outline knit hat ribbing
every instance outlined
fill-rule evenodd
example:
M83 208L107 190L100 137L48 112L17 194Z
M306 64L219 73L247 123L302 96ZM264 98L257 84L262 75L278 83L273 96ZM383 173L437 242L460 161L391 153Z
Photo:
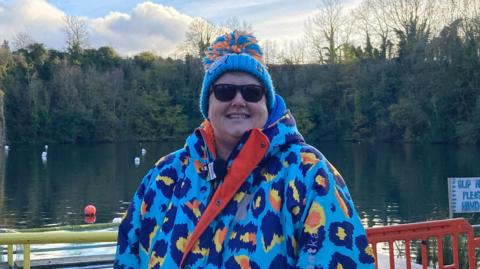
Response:
M204 61L205 72L200 97L200 110L204 117L208 119L208 106L209 90L212 84L222 75L227 72L233 72L235 71L248 73L258 79L265 88L266 92L266 102L269 113L275 104L275 94L270 75L266 67L263 62L263 54L254 36L240 31L233 31L232 33L228 33L218 37L208 49Z

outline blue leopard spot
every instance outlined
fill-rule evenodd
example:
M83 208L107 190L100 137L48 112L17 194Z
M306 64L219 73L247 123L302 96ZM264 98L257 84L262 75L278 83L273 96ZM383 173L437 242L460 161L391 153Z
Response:
M330 226L328 230L329 230L329 240L337 246L343 246L349 249L352 249L353 241L353 235L354 227L351 223L347 222L333 222Z
M289 268L286 257L282 255L277 255L270 264L269 268L272 269L285 268Z
M186 196L188 192L191 188L191 182L189 178L186 178L181 181L182 182L177 182L177 184L175 184L174 193L175 197L179 199L180 199Z
M292 212L292 218L295 223L301 218L301 212L303 212L305 207L304 201L306 193L306 187L304 183L298 180L293 180L288 183L286 195L286 205L290 212Z
M254 217L257 218L258 218L260 214L264 211L266 202L266 199L265 192L261 187L256 193L252 201L251 205L251 209Z
M118 239L118 243L119 253L122 254L124 253L129 244L128 240L128 236L127 232L133 229L132 220L132 215L135 210L135 209L132 202L127 210L125 218L122 221L119 226L119 231L121 231L121 233L119 233Z
M285 161L288 165L297 164L298 162L298 155L296 153L292 152L290 152L285 159Z
M162 193L166 198L171 198L173 189L177 180L178 177L177 172L174 168L166 168L160 172L156 179L156 185L157 187Z
M336 251L333 255L328 268L331 269L345 268L346 269L356 269L357 267L356 263L349 257L341 254L337 252Z
M161 160L156 166L158 170L160 170L164 168L166 166L171 164L175 157L175 154L171 153L171 154L164 156Z
M359 250L359 261L362 263L367 264L371 264L375 262L375 259L372 253L371 247L369 246L368 241L366 235L361 235L357 237L356 236L355 243L356 246Z
M146 218L141 221L141 233L139 239L141 247L148 253L149 252L150 244L150 236L154 231L154 230L157 225L156 219Z
M319 169L317 170L315 176L314 174L314 179L313 188L318 194L319 196L323 196L327 194L329 190L330 184L328 178L328 176L324 169Z
M149 189L145 195L143 201L144 208L140 209L142 210L142 215L145 213L150 211L151 206L153 203L156 196L156 192L154 190L150 189Z
M269 211L265 215L262 221L261 227L262 235L263 247L265 252L269 252L273 248L284 240L283 235L283 228L280 221L279 216Z
M188 228L187 224L178 224L176 225L175 225L172 232L171 239L170 252L175 263L176 263L178 267L183 256L183 248L185 247L187 238L188 238L189 233L188 232Z
M237 252L242 249L246 249L249 253L253 253L256 249L257 244L256 240L256 236L257 228L254 224L250 223L245 225L241 225L237 223L234 226L232 230L235 237L229 239L228 246L231 251Z
M174 225L177 211L177 207L175 206L171 206L171 208L167 209L167 211L165 215L164 222L162 226L162 231L166 234L168 234L172 229Z

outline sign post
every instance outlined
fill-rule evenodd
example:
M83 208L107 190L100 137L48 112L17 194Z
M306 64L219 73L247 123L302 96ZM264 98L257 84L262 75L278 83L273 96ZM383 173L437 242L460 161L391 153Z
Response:
M480 212L480 177L470 178L448 178L448 186L449 208L449 218L452 218L454 213L471 213Z

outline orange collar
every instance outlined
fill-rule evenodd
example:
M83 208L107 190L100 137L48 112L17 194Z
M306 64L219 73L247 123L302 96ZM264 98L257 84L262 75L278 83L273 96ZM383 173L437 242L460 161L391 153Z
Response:
M202 215L194 230L188 239L180 265L180 269L183 263L196 242L211 223L222 211L233 197L244 182L264 157L268 151L270 142L266 135L258 129L253 129L243 147L232 163L222 184L218 187ZM213 154L215 151L215 146L213 134L213 129L209 122L204 122L202 132L206 145Z

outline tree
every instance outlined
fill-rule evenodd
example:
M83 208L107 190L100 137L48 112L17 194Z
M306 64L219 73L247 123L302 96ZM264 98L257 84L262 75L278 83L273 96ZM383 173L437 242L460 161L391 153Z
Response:
M82 19L78 17L74 16L64 16L64 30L66 34L67 39L66 41L67 45L67 49L68 49L70 53L80 53L88 44L88 33L87 26L86 22Z
M214 40L218 36L223 33L225 29L221 27L215 25L201 18L195 18L189 26L189 28L186 34L185 40L180 48L181 52L185 55L189 54L203 58L206 50Z
M236 17L231 17L227 19L224 25L224 27L231 31L236 30L238 30L251 33L252 31L253 33L253 28L251 24L246 21L245 20L241 21Z
M21 32L20 33L16 33L13 39L13 44L15 49L18 50L25 49L31 44L35 43L34 39L29 35L27 33Z
M340 35L346 26L346 18L343 12L343 7L340 0L322 0L320 5L317 10L317 14L307 20L306 29L306 36L308 37L308 41L313 50L317 55L317 59L328 64L334 64L339 62L339 50L343 43L340 39ZM348 34L348 31L344 31L343 34Z

